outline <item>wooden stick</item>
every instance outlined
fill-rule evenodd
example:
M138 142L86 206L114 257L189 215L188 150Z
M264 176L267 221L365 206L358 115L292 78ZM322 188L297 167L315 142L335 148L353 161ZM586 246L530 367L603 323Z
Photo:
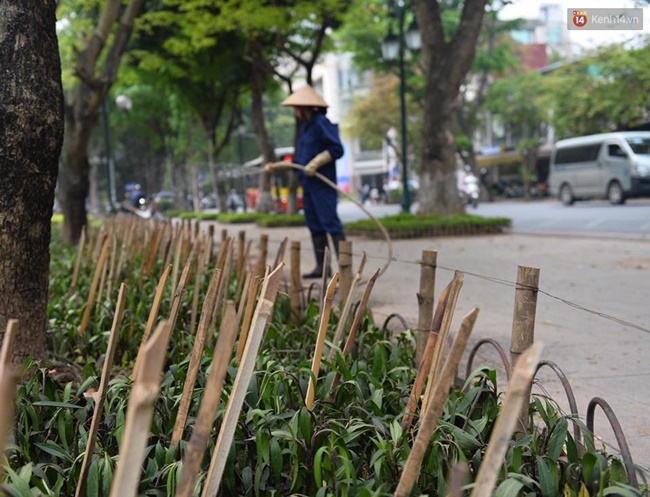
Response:
M511 334L510 357L511 367L515 367L519 357L523 351L528 349L534 342L534 335L538 288L539 284L540 269L538 268L523 266L518 266L512 330ZM528 429L529 418L528 413L528 407L526 404L520 414L520 424L521 430L524 434Z
M362 255L361 263L357 272L350 286L350 290L347 295L347 298L343 307L332 342L333 347L330 350L328 354L328 361L332 361L334 357L336 348L342 338L344 329L348 320L349 315L356 292L362 277L362 272L365 266L366 258L365 251Z
M246 272L245 280L243 285L238 285L238 295L236 295L236 301L239 302L238 306L237 315L237 319L240 324L243 314L244 310L246 306L246 300L245 295L247 297L250 286L252 280L251 273ZM241 292L239 292L239 288L243 288Z
M420 364L430 333L430 324L433 316L434 302L435 281L437 260L437 251L433 250L423 250L420 265L420 286L417 294L418 304L418 320L416 340L416 364Z
M99 313L102 305L103 293L104 287L107 277L107 273L109 262L110 248L112 244L110 235L106 237L109 244L109 250L103 268L102 268L100 281L98 287L98 292L97 297L95 300L96 313Z
M280 284L282 271L284 264L282 263L271 273L265 278L262 288L262 296L256 310L250 337L246 344L244 354L230 395L204 487L202 497L216 497L221 481L227 458L234 436L238 419L254 370L256 360L266 325L275 301Z
M72 279L70 286L69 293L72 294L76 288L78 280L86 240L86 228L87 227L83 226L78 246L77 255L74 268Z
M154 405L158 397L162 370L166 354L170 323L163 320L158 326L155 333L147 343L142 359L141 371L129 398L124 431L122 437L116 471L111 488L110 497L136 497L138 489L142 468L153 412Z
M315 394L315 388L319 375L320 366L324 344L327 332L332 305L338 281L338 273L335 273L328 285L320 320L315 350L312 362L311 375L306 396L306 409L312 410Z
M178 276L181 265L181 254L183 242L183 235L182 224L176 240L176 243L174 253L174 257L172 265L174 269L172 275L172 284L171 288L173 296L176 292L176 289L178 280Z
M116 347L117 344L125 306L126 296L126 285L122 283L119 291L116 308L110 333L108 345L104 360L100 382L98 390L92 395L95 402L95 407L88 437L80 474L77 485L75 497L84 497L86 494L86 480L93 456L97 433L103 416L103 409Z
M239 341L236 356L237 362L239 363L243 355L246 344L256 302L256 297L259 289L263 281L258 277L252 276L251 281L250 288L247 299L247 304L242 325L241 328Z
M124 265L131 246L134 235L135 226L136 225L132 222L125 224L128 229L126 237L123 240L119 258L116 270L116 277L119 278L122 272L122 269Z
M351 291L352 281L352 242L345 240L339 241L339 261L340 283L339 294L340 302L346 302Z
M196 477L198 473L207 447L210 434L212 430L226 375L232 353L237 331L234 303L228 301L214 352L213 360L205 387L205 392L197 416L193 432L186 449L180 482L176 492L176 497L190 497L193 493L196 482Z
M407 405L406 411L401 425L403 431L407 431L410 427L418 405L424 384L430 370L435 347L443 318L444 312L448 304L451 283L444 288L439 297L438 305L431 324L428 338L413 386Z
M463 488L463 484L466 479L468 471L467 465L464 463L456 463L452 469L448 481L448 488L447 497L464 497Z
M348 334L348 337L343 351L343 355L346 356L350 354L359 328L368 302L375 283L381 272L379 268L370 278L367 284L363 295L359 305L358 305L352 325Z
M7 323L6 331L5 331L0 352L0 464L0 481L2 481L4 472L3 467L6 462L5 447L12 425L14 400L16 383L18 379L17 374L17 368L11 363L11 359L13 352L13 346L18 329L18 321L14 319L10 319Z
M240 230L238 234L238 241L237 248L238 252L237 263L237 278L242 280L242 273L244 269L245 265L245 258L244 258L246 242L246 230Z
M167 266L159 280L156 291L152 308L151 308L146 326L136 358L132 374L133 382L137 379L138 368L145 345L153 329L159 311L165 288L166 283L171 270L171 266Z
M450 290L448 300L448 304L445 308L439 335L436 340L430 369L429 369L426 388L424 396L422 400L422 412L426 411L428 402L434 389L442 365L444 349L448 338L459 294L463 284L464 276L462 272L456 271L450 285Z
M107 289L106 293L107 299L111 299L113 285L115 281L115 269L117 261L117 244L118 246L116 230L114 230L112 234L111 248L111 252L107 283Z
M91 286L90 291L80 327L80 334L84 335L89 322L93 304L100 278L101 277L108 253L110 243L110 239L106 239L102 247L101 251Z
M206 342L206 338L210 328L212 312L215 306L222 273L220 269L216 269L213 274L202 308L201 317L191 355L186 378L171 440L171 445L174 446L180 442L184 430L192 399L192 395L198 374Z
M280 244L280 245L273 264L273 267L277 267L279 263L284 261L284 258L288 241L288 239L289 238L285 237Z
M203 279L204 261L204 256L203 252L206 247L202 234L197 241L198 254L197 261L197 269L195 275L195 282L193 290L192 306L191 307L190 332L193 335L196 329L198 309L199 297L201 289L201 284Z
M167 334L165 337L165 348L169 347L168 346L171 334L175 326L182 302L182 300L187 288L191 273L191 269L195 258L195 253L193 249L189 255L189 256L182 273L178 287L174 296L168 321L168 325L164 328L163 332Z
M254 274L258 276L263 276L265 272L267 255L268 251L268 234L260 234L260 240L259 253L254 268Z
M223 242L219 259L217 265L217 269L220 269L222 275L215 305L212 311L211 319L210 323L215 323L220 312L221 304L228 292L228 287L230 282L232 263L231 265L232 257L232 239L228 237Z
M409 497L413 487L418 478L423 459L428 448L431 437L436 428L456 372L466 346L479 310L475 308L464 317L459 331L454 341L440 378L435 387L432 400L423 417L414 443L394 494L395 497Z
M3 337L2 346L0 350L0 368L7 368L11 367L11 361L15 339L18 329L19 321L15 319L8 319L5 333Z
M331 264L331 256L330 252L329 245L326 245L324 249L323 260L323 267L324 269L322 273L318 299L319 311L323 311L321 307L325 296L327 287L328 273L327 268L329 268ZM302 288L300 288L300 295L302 295ZM298 272L298 276L300 276L300 272ZM307 305L310 303L306 302L305 304Z
M488 447L475 481L471 497L487 497L491 496L507 451L511 439L519 420L520 413L524 407L528 405L532 381L538 364L540 360L543 347L542 343L536 343L520 356L510 380L503 404L489 440Z
M299 320L301 312L301 287L300 264L300 242L291 242L290 253L290 295L291 309L294 314L296 322Z

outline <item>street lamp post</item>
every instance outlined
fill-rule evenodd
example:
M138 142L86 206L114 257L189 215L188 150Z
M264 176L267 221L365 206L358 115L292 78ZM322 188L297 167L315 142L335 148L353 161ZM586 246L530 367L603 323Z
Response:
M246 126L242 123L240 123L237 128L237 144L238 156L240 168L240 174L242 190L243 202L243 211L246 212L247 210L247 203L246 188L244 174L244 169L243 165L244 163L243 157L244 153L243 148L243 138L246 131Z
M101 108L105 150L109 189L108 198L109 204L111 211L115 211L115 204L117 203L115 169L111 151L110 138L110 132L108 116L108 110L107 99L103 100ZM116 106L123 111L130 111L132 108L132 102L131 98L125 95L118 95L115 100Z
M407 6L404 1L398 1L396 6L398 26L398 33L397 37L391 31L382 43L382 54L385 60L390 61L398 60L400 85L401 142L402 180L403 192L401 202L403 212L410 213L412 200L408 178L408 144L406 102L406 86L405 55L407 47L414 51L420 48L421 42L416 23L413 23L405 33L405 21Z

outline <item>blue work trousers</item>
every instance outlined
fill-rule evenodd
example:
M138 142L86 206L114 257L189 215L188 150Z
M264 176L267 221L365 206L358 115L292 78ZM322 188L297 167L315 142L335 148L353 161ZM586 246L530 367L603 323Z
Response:
M338 194L337 191L329 187L314 189L308 189L303 192L303 205L306 222L309 229L312 234L320 234L327 233L333 236L342 236L344 233L342 224L338 216L337 211Z

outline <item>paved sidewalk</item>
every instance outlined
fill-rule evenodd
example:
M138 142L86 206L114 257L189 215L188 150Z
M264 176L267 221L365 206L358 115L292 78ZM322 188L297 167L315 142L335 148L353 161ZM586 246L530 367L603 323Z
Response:
M393 242L394 260L375 286L369 305L379 325L393 312L399 312L415 327L418 313L416 293L419 287L419 260L423 249L437 249L436 295L450 280L455 269L465 272L464 281L452 326L452 333L456 332L463 316L475 306L480 309L472 340L473 344L482 338L494 338L508 352L512 323L517 265L540 267L540 290L536 320L536 339L545 342L543 358L557 363L567 376L576 396L580 417L585 420L589 400L597 396L608 402L618 418L630 448L634 462L648 470L650 466L650 422L647 414L650 409L650 366L647 358L650 352L650 306L648 302L648 284L650 273L650 241L557 236L515 235L507 235L401 240ZM236 237L239 229L246 229L248 239L257 240L262 232L269 234L271 259L283 238L301 242L302 270L311 270L313 259L307 228L262 228L246 226L220 226ZM366 275L384 265L387 253L386 242L352 238L355 266L364 250L367 255ZM566 397L554 374L545 368L539 375L542 388L566 408ZM618 445L601 409L596 409L596 431L612 452L618 452ZM496 355L485 347L475 363L495 361ZM614 317L643 329L602 317L598 313Z

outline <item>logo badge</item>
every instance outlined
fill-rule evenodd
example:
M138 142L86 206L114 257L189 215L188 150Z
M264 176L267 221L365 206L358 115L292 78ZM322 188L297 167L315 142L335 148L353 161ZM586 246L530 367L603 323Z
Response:
M586 26L588 22L588 18L587 11L583 10L573 10L572 21L573 25L578 28L582 28Z

